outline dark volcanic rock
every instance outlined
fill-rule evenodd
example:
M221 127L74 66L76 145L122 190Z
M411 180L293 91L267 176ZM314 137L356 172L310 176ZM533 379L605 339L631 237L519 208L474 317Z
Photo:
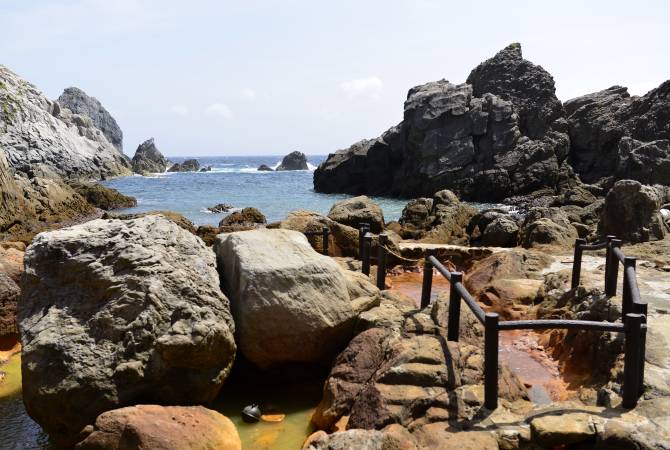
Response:
M668 183L668 158L667 145L660 140L670 140L670 79L641 97L631 97L625 87L616 86L567 101L564 106L568 116L571 145L570 162L585 181L591 182L616 173L617 177L630 177L644 183L650 183L655 176L658 182ZM646 170L639 170L638 163L646 164ZM623 140L624 135L633 140Z
M134 172L143 175L149 173L163 173L170 164L168 160L161 153L156 146L153 138L150 138L141 144L137 149L131 161L132 167Z
M200 167L199 162L195 159L188 159L181 163L177 163L173 165L168 170L168 172L195 172L199 171Z
M284 157L281 163L276 170L279 171L302 170L308 170L307 162L305 154L297 151L294 151Z
M232 209L234 208L234 206L226 203L220 203L216 205L211 207L208 207L207 210L213 213L217 213L228 212Z
M261 164L263 165L259 166L257 170L260 171L272 171L274 170L265 164Z
M429 196L442 189L450 189L466 200L496 201L512 195L528 193L541 188L557 189L560 165L567 157L569 146L566 123L561 105L556 97L553 79L545 70L523 59L519 44L512 44L473 70L465 84L456 85L444 80L429 83L410 89L404 108L404 120L377 139L362 141L330 155L314 173L314 184L316 191L377 194L401 196Z
M78 88L74 87L69 87L61 94L57 101L59 105L67 108L76 114L85 115L90 117L95 127L101 130L105 136L117 149L122 150L123 146L123 133L116 121L111 115L96 98L88 96L85 92Z

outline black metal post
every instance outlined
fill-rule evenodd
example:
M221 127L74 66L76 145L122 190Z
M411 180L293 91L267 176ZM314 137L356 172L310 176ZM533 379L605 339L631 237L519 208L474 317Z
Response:
M369 231L370 227L369 224L365 223L361 223L360 225L359 223L359 257L362 261L363 257L364 251L363 245L364 247L364 238L365 234Z
M640 397L643 393L644 387L644 378L646 358L646 342L647 332L646 328L641 330L640 346L639 377L639 387L638 394ZM647 322L648 307L647 303L634 303L634 313L642 315L642 324L646 324Z
M485 359L484 366L485 388L485 407L490 410L495 410L498 405L498 329L499 317L497 313L487 313L485 316Z
M582 256L583 250L582 245L585 245L587 243L586 239L578 238L575 242L574 256L573 261L573 268L572 273L571 288L573 289L579 286L581 274L581 270Z
M329 228L327 227L323 227L322 232L322 250L324 255L328 256L329 254Z
M385 247L388 241L388 236L382 232L378 237L377 279L377 287L381 290L385 289L386 263L386 251Z
M422 309L426 307L430 304L430 300L432 287L433 269L433 264L429 260L430 253L424 260L423 273L423 279L421 297L421 307Z
M614 248L618 248L621 247L622 241L618 239L612 238L608 246L608 254L606 264L605 294L609 297L615 296L617 291L617 284L619 268L619 260L614 252Z
M634 313L633 306L633 297L632 286L630 285L630 281L626 275L627 268L632 266L635 270L636 264L636 258L632 257L625 257L624 262L623 281L622 304L622 318L624 322L628 313Z
M460 319L460 314L461 298L460 294L456 288L456 285L462 281L462 272L451 272L450 287L449 309L448 318L447 337L449 341L459 341Z
M640 389L640 371L639 366L640 362L640 350L642 315L629 313L626 318L625 329L625 342L624 377L622 391L622 407L630 409L636 407Z
M367 231L363 238L362 259L362 273L369 276L370 274L370 260L372 244L372 235Z
M607 245L606 248L606 252L605 263L606 261L605 270L605 281L604 279L605 285L604 290L606 295L609 295L610 287L609 289L609 285L612 257L611 259L612 252L611 243L614 238L615 240L615 235L607 235L606 238Z

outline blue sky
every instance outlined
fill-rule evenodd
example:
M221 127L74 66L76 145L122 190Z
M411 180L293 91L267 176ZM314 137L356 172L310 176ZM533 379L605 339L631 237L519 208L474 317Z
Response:
M284 154L297 149L309 154L322 154L346 147L359 139L375 137L402 119L402 103L410 86L442 78L462 83L474 66L511 42L521 42L525 58L545 67L555 78L558 96L563 100L618 84L628 86L632 94L642 94L670 77L670 8L665 1L561 1L455 2L422 0L392 1L283 1L63 0L0 0L0 62L38 86L49 98L56 98L66 86L76 85L96 97L112 112L124 131L124 151L131 156L141 141L152 136L166 155L211 155Z

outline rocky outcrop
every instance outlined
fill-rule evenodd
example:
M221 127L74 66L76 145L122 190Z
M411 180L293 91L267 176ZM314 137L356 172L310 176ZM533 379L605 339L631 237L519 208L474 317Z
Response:
M57 442L71 445L79 432L101 413L111 409L143 402L170 404L196 404L210 401L216 396L232 365L236 347L233 338L234 326L227 299L220 290L214 255L201 240L161 216L151 215L133 220L95 220L82 225L38 235L26 252L21 301L18 306L18 320L22 346L23 399L28 413Z
M197 450L206 449L229 450L242 450L242 445L234 424L228 418L217 412L200 406L183 407L179 406L137 405L108 411L97 417L94 425L88 426L84 432L85 437L75 446L75 450L112 450L116 449L133 450L143 450L147 449L158 450Z
M161 153L156 146L153 138L151 138L139 145L131 161L133 172L143 175L153 173L164 173L171 164Z
M554 207L549 207L545 208L532 208L525 216L521 229L521 239L522 245L526 248L547 245L566 247L570 247L574 245L575 240L578 236L577 230L571 222L569 217L562 209Z
M511 218L502 216L494 219L484 230L482 234L482 243L487 246L502 247L513 247L517 246L519 237L519 225L513 220Z
M399 222L401 226L400 235L406 239L419 239L425 242L458 244L467 243L467 226L476 212L474 208L461 202L455 194L447 189L434 193L433 198L422 198L411 200L403 210Z
M230 204L224 203L220 203L208 208L207 209L207 210L213 213L219 213L228 212L234 208L234 206Z
M102 132L109 142L115 146L121 152L123 148L123 134L115 119L111 115L96 98L88 96L83 90L75 87L69 87L60 95L57 101L62 108L67 108L75 114L87 116L92 120L94 126Z
M443 79L410 89L404 108L404 120L377 139L359 142L348 149L331 154L314 173L314 184L316 191L377 194L401 196L429 196L442 189L450 189L466 200L494 201L546 187L557 188L559 167L568 155L569 145L567 126L561 105L556 96L552 77L542 68L523 59L520 44L512 44L473 70L466 83L455 85Z
M357 229L337 222L329 218L315 212L300 210L290 212L287 217L277 224L277 228L298 231L302 233L309 232L321 232L325 226L329 229L329 253L333 256L357 256L359 248L358 246L359 232ZM306 236L312 246L319 252L323 251L321 237L317 235Z
M358 229L361 223L369 223L371 232L376 234L383 231L385 223L382 208L366 196L359 196L353 198L342 200L335 203L331 208L328 214L328 218L336 222Z
M567 101L564 106L568 116L571 145L570 162L582 178L588 182L615 175L619 178L631 178L644 183L669 183L668 170L668 149L666 141L670 139L670 127L668 119L670 112L670 79L641 97L631 97L625 87L616 86Z
M199 171L200 167L199 161L195 159L188 159L180 163L176 163L169 168L167 172L195 172Z
M284 157L279 165L276 170L279 171L304 170L308 170L306 155L303 153L298 151L294 151Z
M615 183L607 195L599 224L599 232L603 235L614 235L621 239L631 242L642 242L652 240L663 239L666 233L665 226L659 210L661 206L661 198L658 191L653 187L643 185L635 180L622 180Z
M257 228L267 223L265 216L257 209L252 207L246 207L239 211L234 212L223 218L219 223L220 232L229 232L249 230Z
M118 190L104 186L100 184L94 183L73 182L69 184L79 195L85 199L92 205L98 208L109 211L109 210L133 207L137 205L137 200L133 197L121 194Z
M327 363L351 338L355 319L359 313L379 302L379 291L368 281L362 280L355 274L347 275L335 261L314 251L303 234L294 231L277 229L263 229L218 235L213 247L218 259L218 266L225 290L230 300L237 331L236 336L240 351L249 361L262 368L294 363Z
M0 146L6 154L10 166L19 171L26 173L37 170L50 172L66 178L80 179L97 178L131 174L129 161L105 136L102 131L95 127L89 116L72 113L69 109L60 107L58 103L50 101L33 86L4 67L0 65Z

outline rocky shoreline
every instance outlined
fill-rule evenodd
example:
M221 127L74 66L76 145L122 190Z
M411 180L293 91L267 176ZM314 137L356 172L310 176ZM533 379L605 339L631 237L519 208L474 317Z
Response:
M208 408L230 379L251 379L259 385L309 379L324 383L321 399L311 418L312 435L304 442L304 450L476 448L489 449L588 448L667 449L670 442L670 290L666 281L670 266L670 225L663 207L670 202L668 162L667 82L644 96L632 98L619 86L561 104L554 94L553 78L543 69L523 59L519 44L513 44L474 69L464 84L436 81L409 90L403 122L378 138L330 155L314 174L315 189L325 192L411 196L398 221L386 221L382 208L364 194L336 202L327 215L299 209L273 224L255 207L229 211L229 204L213 208L230 213L216 226L197 226L170 210L120 215L108 211L134 204L134 199L90 181L132 173L203 170L195 159L171 167L151 139L140 145L132 161L122 153L122 131L98 101L71 87L54 103L1 65L0 160L0 351L21 351L23 401L30 417L62 448L242 448L238 430L228 418ZM484 406L484 330L466 308L461 308L459 342L448 341L449 294L438 293L427 307L391 285L379 290L374 269L369 277L361 273L359 228L369 223L374 256L387 235L388 273L416 272L429 251L452 270L462 271L464 285L484 310L512 320L549 318L619 322L623 299L604 295L602 253L585 260L580 286L570 286L573 245L579 237L595 243L612 234L624 240L626 255L637 256L637 278L649 306L644 385L638 405L630 411L621 407L624 343L618 334L557 330L534 333L531 340L509 337L522 350L551 360L554 380L568 387L542 405L531 402L533 385L523 381L522 370L503 360L498 367L499 407L491 411ZM305 170L304 154L292 152L276 170ZM478 211L464 200L504 201L507 207ZM328 246L323 243L323 229L328 228Z

